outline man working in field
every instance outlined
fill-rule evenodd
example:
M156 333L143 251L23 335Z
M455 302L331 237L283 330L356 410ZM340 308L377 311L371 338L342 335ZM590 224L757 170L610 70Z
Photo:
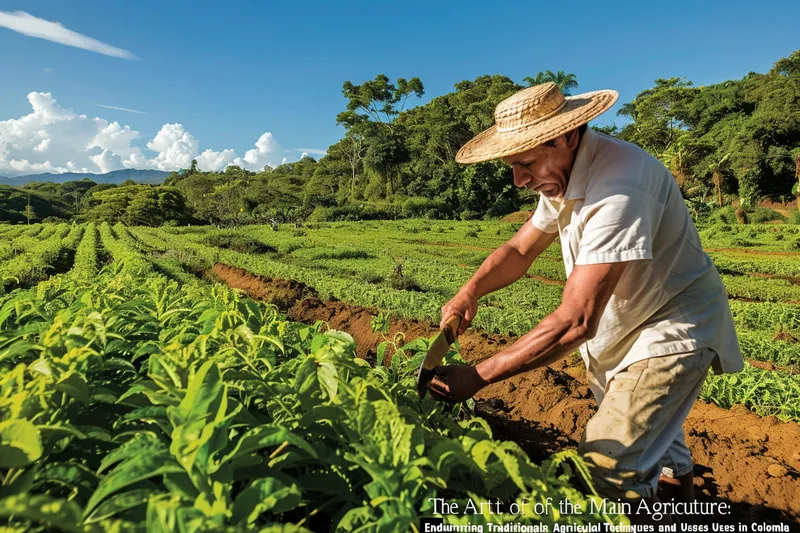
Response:
M459 163L473 163L500 158L513 167L514 184L539 192L541 201L531 219L507 242L492 253L466 285L442 308L443 322L454 314L462 316L460 333L474 320L478 299L521 278L541 252L559 236L567 275L561 306L511 346L475 366L454 365L438 367L428 390L444 401L462 401L476 394L482 387L530 369L553 363L578 348L586 365L589 384L600 407L587 426L578 449L591 468L596 487L603 496L633 501L643 498L655 501L659 483L677 499L693 500L692 459L683 437L682 425L712 364L717 372L737 372L744 367L724 287L709 257L705 254L675 179L659 161L639 147L588 129L585 124L611 107L618 97L616 91L599 91L565 98L552 82L520 91L499 104L495 113L496 125L471 140L455 156Z

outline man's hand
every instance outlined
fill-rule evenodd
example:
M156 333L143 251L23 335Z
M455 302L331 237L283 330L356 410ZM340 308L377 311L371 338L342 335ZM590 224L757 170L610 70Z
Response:
M448 319L454 315L458 315L462 317L457 333L460 335L469 327L477 312L477 298L473 292L465 286L460 289L456 296L449 301L446 305L442 307L442 317L439 328L443 330Z
M439 366L434 369L435 377L429 385L429 390L432 396L439 400L447 402L461 402L472 397L485 386L488 384L479 374L475 366L464 365L450 365L446 366Z

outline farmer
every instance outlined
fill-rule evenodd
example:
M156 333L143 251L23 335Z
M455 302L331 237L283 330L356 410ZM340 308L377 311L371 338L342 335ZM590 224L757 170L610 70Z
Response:
M657 159L635 145L595 132L585 125L615 104L618 93L607 89L565 98L553 82L520 91L500 103L495 110L496 124L469 141L455 156L458 163L475 163L500 158L513 168L514 185L539 192L539 203L530 220L507 242L490 254L475 274L442 309L442 324L455 313L463 318L458 332L464 332L476 315L478 299L519 279L554 240L559 237L567 276L560 306L512 345L474 366L454 365L438 367L428 390L444 401L464 401L484 387L528 370L550 364L579 348L586 367L589 384L600 408L587 425L578 450L591 468L596 489L605 497L630 501L657 501L658 488L664 497L693 501L692 459L681 429L710 367L719 373L736 372L744 368L724 285L701 243L675 179Z

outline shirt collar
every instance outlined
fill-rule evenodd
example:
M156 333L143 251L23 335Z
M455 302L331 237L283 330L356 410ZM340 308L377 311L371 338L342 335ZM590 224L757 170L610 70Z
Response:
M584 198L588 184L589 172L593 159L598 136L589 126L582 136L576 157L569 177L569 181L564 196L564 201Z

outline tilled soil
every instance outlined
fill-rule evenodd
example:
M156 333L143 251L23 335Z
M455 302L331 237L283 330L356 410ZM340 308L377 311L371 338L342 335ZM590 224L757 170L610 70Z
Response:
M773 417L760 417L739 406L729 411L697 400L684 425L686 439L695 460L695 486L698 499L705 501L726 501L732 505L732 514L727 517L714 516L715 522L793 522L800 525L800 424L780 422ZM485 388L477 397L479 413L492 423L498 437L516 441L536 460L564 448L576 446L587 422L596 410L596 404L586 383L584 367L579 358L568 357L551 366L530 371ZM348 331L357 342L359 356L374 360L377 347L383 339L371 331L370 320L378 311L335 301L322 302L312 290L299 283L257 277L244 270L217 263L212 272L230 287L241 289L253 298L275 303L292 320L304 322L325 321L334 329ZM468 330L460 339L462 355L471 362L478 362L514 342L514 338ZM438 332L436 325L417 320L393 318L388 336L404 331L407 342L419 336L430 337Z

